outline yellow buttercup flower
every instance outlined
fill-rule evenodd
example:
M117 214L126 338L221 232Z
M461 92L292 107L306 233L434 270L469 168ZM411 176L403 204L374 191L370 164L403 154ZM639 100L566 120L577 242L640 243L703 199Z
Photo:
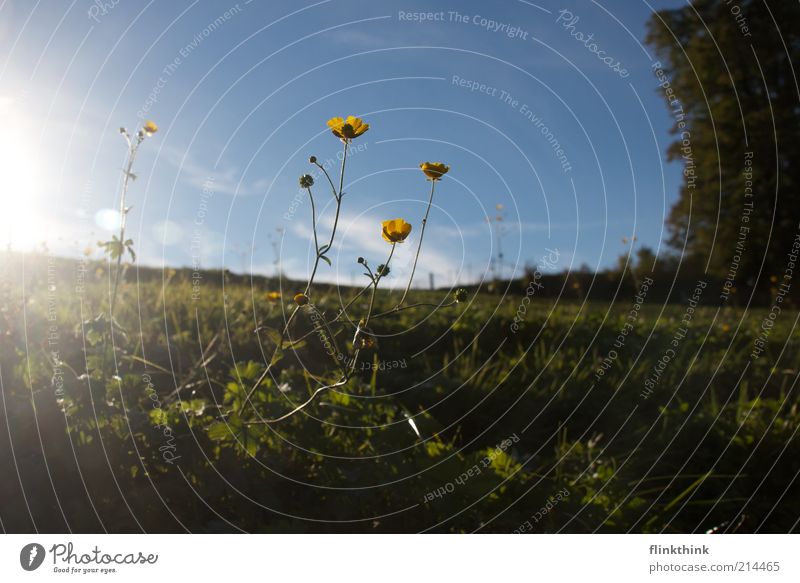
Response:
M149 137L158 131L158 127L156 123L152 121L147 121L142 127L143 130Z
M269 291L271 292L267 292L266 296L268 300L272 302L276 302L280 300L281 298L281 293L277 291Z
M349 141L362 135L369 129L369 124L364 123L361 119L353 116L349 116L345 119L339 117L335 117L328 120L327 125L330 127L333 134L342 140Z
M428 179L433 181L440 180L442 176L449 171L450 167L443 163L439 162L425 162L420 164L420 168L428 178Z
M388 242L393 243L403 242L407 238L411 231L412 225L400 218L383 221L382 224L382 238Z

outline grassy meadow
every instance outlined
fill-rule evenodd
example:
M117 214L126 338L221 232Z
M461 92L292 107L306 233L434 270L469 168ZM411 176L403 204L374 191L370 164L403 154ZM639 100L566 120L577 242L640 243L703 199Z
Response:
M0 374L2 381L0 516L5 531L98 532L629 532L787 532L797 528L800 460L797 378L798 354L797 312L784 308L771 327L763 354L753 359L753 350L770 310L691 305L692 288L675 291L673 304L626 297L610 302L527 295L524 281L509 293L470 289L467 300L435 310L423 307L391 314L370 322L378 345L360 360L348 386L323 392L307 408L276 424L257 421L285 413L335 376L341 360L329 346L347 347L354 331L345 323L331 340L320 335L306 309L292 324L291 337L303 339L276 352L274 367L246 406L246 394L262 373L289 311L296 284L208 272L193 281L191 271L128 268L112 323L101 316L111 284L103 263L57 259L43 253L3 256ZM327 317L356 294L354 289L319 287L314 308ZM412 291L415 302L441 303L444 292ZM376 314L392 307L397 292L376 294ZM366 295L350 305L353 311L365 310Z

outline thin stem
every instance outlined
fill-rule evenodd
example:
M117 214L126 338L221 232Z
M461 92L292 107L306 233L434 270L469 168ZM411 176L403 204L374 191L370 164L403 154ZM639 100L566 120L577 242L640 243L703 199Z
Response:
M323 391L344 386L349 382L356 368L360 349L356 349L349 367L345 372L342 378L332 385L326 385L315 390L307 400L282 416L276 418L257 421L246 423L251 425L262 424L270 424L282 421L288 418L307 407ZM374 307L375 293L379 283L383 276L379 273L373 280L371 285L372 289L372 294L369 309L365 321L364 328L368 324ZM388 268L397 244L393 243L389 256L385 264Z
M372 277L372 293L366 318L364 318L363 328L367 327L371 318L374 307L374 303L379 282L384 277L381 272ZM356 347L354 351L352 360L350 364L350 369L348 373L348 377L354 373L357 365L360 349ZM385 269L389 269L388 268L396 247L396 243L392 243L390 253L385 263ZM356 329L356 333L354 338L354 342L358 339L360 331L362 328L360 321Z
M422 307L433 307L439 309L449 308L458 303L455 299L449 303L445 304L425 303L418 303L396 308L374 315L372 319L376 319L391 315L401 311Z
M384 277L383 273L388 270L390 262L395 251L397 243L392 243L391 251L384 265L384 271L377 274L374 280L370 302L364 326L367 326L372 316L372 312L374 308L374 303L379 282Z
M375 278L375 274L373 273L371 269L366 262L363 265L365 269L366 269L371 280L374 282Z
M279 343L277 343L275 348L265 369L253 385L243 401L241 410L244 411L244 410L250 402L253 394L270 373L275 356L282 348L290 325L299 310L300 306L297 304L287 320L282 332Z
M348 308L372 286L372 282L371 282L363 288L344 306L340 309L337 315L331 320L326 323L330 324L338 321L344 315L349 323L353 323L349 317L346 312Z
M309 304L309 308L313 311L312 322L312 332L327 334L330 343L330 347L326 347L326 352L340 368L343 374L347 371L340 362L342 353L339 349L336 340L336 336L331 329L329 324L324 317L313 304ZM324 344L324 339L320 337L321 340Z
M406 310L424 307L433 307L437 310L442 309L449 308L460 303L454 300L445 304L428 303L422 302L391 309L374 315L371 318L372 320L386 317ZM330 320L327 320L323 323L328 326L337 322L345 313L348 307L359 297L372 287L372 282L366 286L340 310L338 314ZM299 342L315 334L315 330L311 330L294 342ZM357 325L347 316L348 322L355 327Z
M316 389L306 401L289 412L279 417L271 419L265 419L257 421L247 422L246 425L271 424L282 421L292 416L306 407L315 399L317 395L324 391L345 385L349 380L349 376L345 375L342 379L331 385L327 385Z
M403 304L410 290L419 258L424 236L427 221L431 208L434 195L436 180L431 180L431 187L429 199L426 211L422 223L420 235L414 262L412 267L412 271L406 288L401 298L396 307L396 309L400 308Z
M341 198L343 189L344 175L347 158L349 141L347 140L343 140L343 156L342 163L340 171L340 179L338 193L338 198Z
M310 199L312 218L312 226L316 258L314 264L313 269L304 292L304 295L309 296L311 286L317 271L321 256L318 242L315 204L312 192L310 186L305 190L307 190Z
M296 306L292 313L288 319L281 334L280 340L272 354L269 362L264 370L246 396L242 406L242 412L247 407L253 394L270 373L273 365L275 355L282 349L291 323L298 312L300 306ZM348 142L344 140L344 150L340 172L340 177L339 192L335 194L337 204L335 218L329 242L325 250L325 254L331 249L335 236L337 230L341 207L342 194L348 147ZM305 289L304 295L309 296L322 254L317 246L315 263ZM313 206L313 196L312 198L312 214L315 215L315 210ZM316 243L316 226L315 228L315 245Z
M357 326L354 341L358 339L361 329L367 327L371 318L374 307L374 303L379 282L384 277L381 272L372 277L372 291L368 311L362 328L361 323ZM349 379L355 371L361 349L356 347L354 351L349 370L345 376ZM388 268L396 247L396 243L392 243L390 253L385 263L385 269L389 269Z
M342 193L346 163L347 160L348 142L344 140L344 150L340 172L340 182L338 195L336 197L336 206L334 223L332 228L329 242L325 248L324 253L320 253L318 245L314 266L305 291L305 295L310 295L311 287L318 268L321 257L331 249L335 236L337 230L341 207ZM312 213L313 211L313 196L312 198ZM315 230L315 238L316 236L316 228Z
M113 312L115 307L121 276L121 268L122 258L125 251L124 237L127 218L126 205L126 198L133 166L138 148L142 141L140 138L135 144L132 144L128 138L129 150L128 160L124 174L120 198L120 211L119 254L116 262L113 287L110 303L109 314L110 319L113 319Z
M332 228L331 235L326 251L330 250L332 246L337 228L340 215L341 203L343 192L343 186L348 149L348 142L344 140L344 146L343 157L340 172L340 178L338 194L336 197L337 201L334 223Z
M372 282L371 282L363 288L338 311L337 315L330 320L326 320L324 323L328 325L335 323L344 315L346 317L346 310L361 296L372 287ZM293 342L299 342L309 337L315 333L315 330L311 330ZM257 332L264 327L260 327L255 330ZM352 324L352 320L347 317L348 321Z
M338 200L339 196L336 188L329 174L323 165L318 162L315 162L315 165L320 168L326 177L331 187L334 198Z

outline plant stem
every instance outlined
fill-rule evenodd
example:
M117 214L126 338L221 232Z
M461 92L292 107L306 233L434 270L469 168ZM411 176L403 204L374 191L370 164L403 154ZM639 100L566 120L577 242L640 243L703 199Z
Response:
M310 297L310 289L317 271L321 255L318 243L316 214L314 198L310 186L307 189L311 204L312 222L312 226L316 256L313 269L304 292L305 295Z
M380 272L373 277L372 291L366 319L365 317L364 319L363 329L367 327L372 316L378 285L383 276ZM356 348L354 351L351 363L349 375L352 375L357 364L360 349ZM392 243L391 251L385 263L385 268L388 268L396 247L397 243ZM360 323L358 324L356 331L355 339L357 340L362 327Z
M332 228L331 235L326 252L332 247L340 216L341 202L343 194L343 186L348 149L348 142L344 140L344 147L342 163L340 173L339 191L336 197L337 201L334 223Z
M368 324L372 316L377 289L378 285L380 281L383 277L382 273L378 273L375 278L371 296L367 315L365 319L365 326ZM389 265L395 251L397 243L392 243L391 251L384 265L385 265L384 271L389 268Z
M137 138L136 144L129 143L129 153L127 165L124 173L120 199L120 213L119 254L116 262L112 294L111 295L109 313L109 318L113 320L113 312L115 307L121 276L121 269L122 257L125 251L124 238L127 216L125 203L134 161L140 144L142 140Z
M263 420L247 422L246 425L273 424L284 420L292 416L303 409L315 399L317 395L326 390L345 385L349 380L349 376L345 376L334 384L317 388L307 400L303 403L287 413L279 417L271 419L263 419Z
M275 356L283 347L291 323L298 312L300 306L296 306L290 316L287 320L282 332L279 343L276 346L266 367L246 396L242 406L242 411L247 407L253 394L270 373ZM335 218L329 242L325 250L326 254L331 249L337 229L340 214L345 170L347 158L348 142L344 140L344 150L340 172L339 192L334 192L337 201ZM316 250L316 257L313 268L303 295L310 296L312 286L322 254L321 254L317 245ZM313 198L311 196L312 206L312 218L315 217L315 212ZM314 224L315 246L317 243L316 236L316 220L314 219Z
M332 228L329 242L324 253L320 253L318 245L316 241L316 226L314 226L315 245L317 249L315 262L312 271L312 273L307 284L304 294L310 297L311 287L318 268L319 262L323 254L328 252L332 247L335 236L337 230L340 213L345 169L346 165L348 148L348 142L344 140L344 150L341 164L339 189L338 194L334 192L336 199L336 206L334 223ZM313 196L312 199L312 213L314 213L313 204Z
M395 309L399 309L403 304L410 290L419 258L427 221L431 208L434 195L436 180L431 180L431 187L429 199L425 215L422 221L420 236L414 262L412 267L412 271L406 288L402 296Z
M337 321L343 316L351 323L353 322L346 313L347 309L372 286L372 282L363 288L346 304L340 309L338 314L331 320L327 323L329 324L333 323Z
M246 423L249 425L266 424L273 424L284 420L292 416L306 407L323 391L344 386L349 382L356 368L360 349L356 348L348 370L345 371L341 379L335 383L317 388L307 400L287 413L276 418L260 420ZM372 289L370 304L365 320L364 328L368 324L373 310L375 297L378 285L383 276L379 273L374 277L371 285ZM397 244L392 242L392 247L388 258L385 264L388 268Z
M323 165L316 161L315 164L324 174L327 179L330 186L332 190L333 195L335 199L338 199L339 197L337 190L329 174Z
M434 307L436 310L450 307L457 304L457 301L454 300L446 304L424 303L418 303L396 308L374 315L372 319L376 319L391 315L397 312L420 307Z

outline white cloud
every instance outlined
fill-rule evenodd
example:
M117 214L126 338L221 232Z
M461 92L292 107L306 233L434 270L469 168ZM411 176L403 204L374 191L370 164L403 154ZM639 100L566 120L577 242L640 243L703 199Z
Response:
M362 269L356 262L358 256L365 257L372 269L385 262L391 249L390 245L382 239L380 231L381 218L365 214L356 215L341 213L339 221L334 251L330 256L334 267L328 268L324 263L320 267L319 280L351 285L351 272L361 273ZM457 239L437 234L434 229L428 228L425 234L425 240L415 274L414 287L428 287L428 273L434 273L436 286L449 285L466 280L465 253L463 246ZM410 275L418 242L419 225L415 224L411 236L402 244L397 245L391 264L392 275L383 281L381 286L392 289L405 287ZM328 239L334 218L333 213L327 213L318 220L318 234L321 244ZM289 227L292 234L309 242L313 241L313 232L306 222L296 221ZM309 273L301 271L286 270L292 277L305 278Z
M165 147L162 152L164 159L178 170L182 182L197 189L210 188L216 193L241 196L246 196L265 193L270 185L270 181L264 178L258 179L251 182L241 181L239 169L231 166L211 168L201 163L194 158L191 153L185 152L173 147Z

